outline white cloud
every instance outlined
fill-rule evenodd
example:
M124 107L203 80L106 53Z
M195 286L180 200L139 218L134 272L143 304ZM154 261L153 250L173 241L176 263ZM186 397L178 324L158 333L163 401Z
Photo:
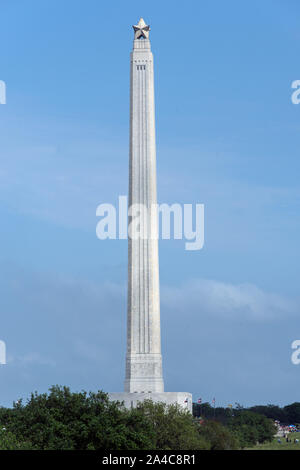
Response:
M269 320L293 314L297 312L297 305L295 301L284 297L274 293L267 292L252 284L235 284L226 283L214 280L196 279L184 284L180 287L162 287L161 299L164 306L174 312L183 313L186 315L198 312L200 319L208 316L212 316L258 320Z
M27 353L23 356L17 358L17 362L20 362L21 364L28 365L37 364L35 365L51 366L55 366L56 362L52 359L44 356L37 352L31 352Z
M127 182L126 173L128 165L128 161L125 157L121 162L116 158L124 153L124 146L107 132L102 127L102 132L94 129L90 130L74 121L71 133L68 122L53 123L44 121L40 126L33 120L25 126L29 134L32 129L39 129L38 137L29 137L12 127L7 123L3 122L3 133L11 137L0 143L1 159L0 182L0 202L5 204L11 210L18 213L32 216L65 227L84 228L97 222L95 214L96 207L102 202L117 202L119 192L124 193L127 189ZM61 135L61 128L65 130Z

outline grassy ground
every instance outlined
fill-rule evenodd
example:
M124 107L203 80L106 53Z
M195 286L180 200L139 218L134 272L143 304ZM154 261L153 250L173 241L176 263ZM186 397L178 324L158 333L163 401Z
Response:
M299 443L295 444L294 442L294 438L298 438L299 440L300 441L300 433L296 433L294 434L290 434L289 437L292 441L293 442L286 442L285 438L280 438L281 440L281 444L277 443L278 438L275 438L272 442L261 444L259 444L253 448L251 449L256 450L300 450L300 442Z

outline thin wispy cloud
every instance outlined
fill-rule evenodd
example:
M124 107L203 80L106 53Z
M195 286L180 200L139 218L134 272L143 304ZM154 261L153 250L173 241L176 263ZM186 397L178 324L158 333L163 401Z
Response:
M190 318L192 316L202 320L210 316L230 319L232 321L236 320L269 321L279 319L283 319L297 313L299 306L296 301L279 295L275 293L267 292L260 288L252 284L232 284L214 280L199 279L188 282L179 287L170 287L162 286L162 292L161 297L163 306L175 314L179 314L183 313Z

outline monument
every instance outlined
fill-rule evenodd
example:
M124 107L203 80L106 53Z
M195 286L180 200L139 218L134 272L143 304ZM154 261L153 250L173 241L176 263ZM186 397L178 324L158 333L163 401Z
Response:
M126 371L124 392L108 394L111 400L124 401L125 407L134 407L140 401L151 399L156 402L176 403L192 411L192 394L184 392L164 392L164 385L162 367L160 321L159 267L158 250L158 225L157 212L153 208L157 201L156 192L156 155L155 132L154 87L153 57L150 44L149 35L150 28L141 17L138 24L133 26L134 32L133 50L131 54L130 101L130 142L128 218L128 224L132 219L130 208L134 205L143 205L147 210L140 219L139 229L140 237L132 237L128 233L128 295Z

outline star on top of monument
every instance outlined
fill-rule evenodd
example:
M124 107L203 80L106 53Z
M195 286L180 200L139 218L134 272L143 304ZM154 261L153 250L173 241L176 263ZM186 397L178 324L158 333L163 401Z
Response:
M137 39L142 39L140 38L146 39L150 38L149 37L150 26L145 23L142 17L140 19L137 25L133 25L134 32L135 34L134 38Z

